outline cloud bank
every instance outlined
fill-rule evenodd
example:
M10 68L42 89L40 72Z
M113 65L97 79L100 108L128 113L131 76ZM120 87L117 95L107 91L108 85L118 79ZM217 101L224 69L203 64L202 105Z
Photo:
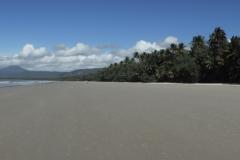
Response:
M71 71L76 69L91 68L97 68L106 67L112 63L119 62L127 56L132 57L134 52L150 52L156 50L164 49L168 47L172 43L179 43L177 37L168 36L164 41L160 41L151 43L143 40L138 41L134 46L128 49L118 49L118 44L109 44L111 45L102 44L98 46L90 46L86 44L81 43L77 43L73 48L69 48L64 44L58 44L54 46L52 52L47 51L45 47L36 48L31 44L26 44L19 53L13 56L6 56L0 55L0 68L2 68L13 65L18 65L26 69L40 71L40 70L51 71ZM102 51L107 49L110 51Z

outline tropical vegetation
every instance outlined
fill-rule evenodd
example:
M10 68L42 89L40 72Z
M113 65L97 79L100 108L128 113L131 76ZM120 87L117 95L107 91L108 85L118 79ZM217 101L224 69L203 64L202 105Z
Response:
M107 67L97 72L85 75L63 78L57 80L101 81L126 82L171 82L194 83L198 82L203 83L240 83L240 36L234 36L229 40L227 39L225 31L218 26L209 37L207 40L202 35L194 36L189 45L189 50L184 43L174 44L170 44L168 48L154 51L150 53L145 52L141 53L135 52L132 57L126 57L122 62L111 64Z

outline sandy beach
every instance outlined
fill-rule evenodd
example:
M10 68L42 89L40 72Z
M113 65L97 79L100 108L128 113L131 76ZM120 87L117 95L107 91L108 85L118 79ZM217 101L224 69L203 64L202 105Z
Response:
M162 84L123 83L77 82L57 82L55 83L43 84L31 86L24 86L8 88L0 88L0 160L96 160L100 159L107 160L228 160L236 160L240 159L240 87L228 85L196 85Z

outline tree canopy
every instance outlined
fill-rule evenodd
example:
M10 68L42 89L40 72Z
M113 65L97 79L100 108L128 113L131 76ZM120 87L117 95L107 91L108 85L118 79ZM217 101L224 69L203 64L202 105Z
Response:
M193 83L197 82L204 83L240 83L240 36L234 36L228 41L224 30L217 26L207 41L204 37L200 35L194 36L191 42L189 44L191 49L186 49L186 45L183 43L176 44L174 43L170 44L168 48L159 50L152 51L150 54L145 52L141 53L136 52L131 57L127 57L118 63L111 64L107 67L95 73L79 76L63 78L59 80L102 81L125 82L174 82Z

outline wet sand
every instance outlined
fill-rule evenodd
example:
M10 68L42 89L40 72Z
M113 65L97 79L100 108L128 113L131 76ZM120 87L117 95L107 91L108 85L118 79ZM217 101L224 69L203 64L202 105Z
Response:
M234 86L185 85L175 84L152 84L130 83L102 83L92 82L88 83L80 82L59 82L55 83L9 88L0 88L0 160L95 160L99 159L110 160L215 160L236 160L240 159L240 87Z

